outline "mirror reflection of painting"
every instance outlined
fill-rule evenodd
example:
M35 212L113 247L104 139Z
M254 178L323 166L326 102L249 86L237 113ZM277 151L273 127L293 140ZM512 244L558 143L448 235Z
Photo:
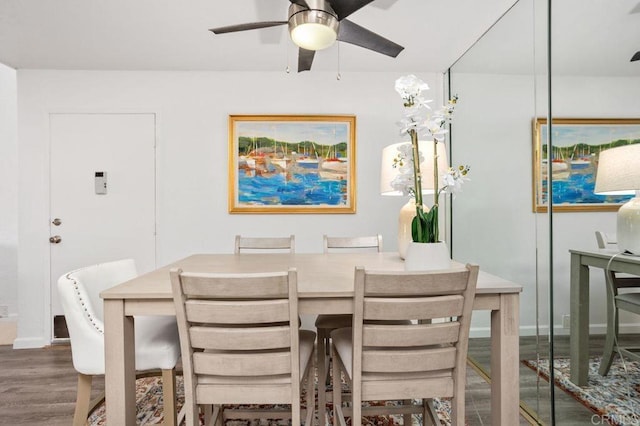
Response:
M231 212L284 212L301 213L305 212L350 213L353 209L353 194L352 189L354 173L354 116L319 117L315 116L232 116L230 125L232 130L230 149L234 157L232 161L233 174L230 185L234 191L230 207Z
M553 148L551 153L548 148L546 119L538 119L536 123L536 149L538 154L535 167L537 175L536 182L537 187L535 211L544 211L548 202L548 171L552 173L552 188L554 211L618 209L619 205L629 200L632 195L596 195L594 191L599 155L602 151L624 145L640 143L640 120L629 119L554 119L552 128L553 138Z

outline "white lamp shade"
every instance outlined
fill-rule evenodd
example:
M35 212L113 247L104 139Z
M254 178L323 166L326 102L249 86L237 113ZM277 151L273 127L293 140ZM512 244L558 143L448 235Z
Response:
M621 206L617 214L617 237L619 250L629 252L636 255L640 254L640 200L638 196L640 188L640 144L633 144L607 150L600 153L594 193L605 195L622 195L635 193L636 197Z
M597 171L595 188L594 193L602 195L620 195L631 194L640 189L640 144L633 144L606 150L600 153Z
M405 144L410 144L410 142L402 142L389 145L383 149L381 162L380 189L382 195L390 195L399 196L403 195L401 191L397 191L391 186L391 182L399 173L398 169L393 167L394 161L399 152L398 147ZM434 181L433 152L433 141L421 141L419 143L419 149L424 160L420 165L422 177L422 190L423 194L427 194L434 193L435 186ZM438 187L442 186L441 177L448 169L448 165L445 144L440 141L437 145L438 164Z

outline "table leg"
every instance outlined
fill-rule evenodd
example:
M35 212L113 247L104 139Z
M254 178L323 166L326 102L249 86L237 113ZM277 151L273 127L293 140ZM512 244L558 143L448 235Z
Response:
M318 344L316 349L317 381L318 408L318 424L321 426L325 426L327 421L326 416L326 385L327 369L328 367L326 361L327 358L326 351L330 349L326 346L325 336L326 338L325 332L318 332L317 340Z
M572 253L570 262L571 266L570 277L570 380L575 384L579 386L585 386L588 380L589 338L589 267L582 264L581 255L576 253Z
M135 366L134 318L130 316L124 316L124 299L105 299L104 304L104 322L105 328L104 332L105 346L105 394L107 425L136 425Z
M519 425L519 293L513 293L500 295L500 309L491 311L491 416L493 425Z

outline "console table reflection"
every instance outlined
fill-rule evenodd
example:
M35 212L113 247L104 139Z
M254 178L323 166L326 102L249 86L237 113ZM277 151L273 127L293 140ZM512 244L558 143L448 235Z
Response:
M178 261L102 292L100 296L104 299L105 351L106 374L105 379L107 425L136 425L133 315L175 315L170 282L169 269L179 267L186 271L243 273L281 271L295 266L298 274L299 309L301 314L339 314L352 313L353 283L355 265L375 270L404 270L404 263L397 253L332 253L320 254L197 254ZM491 310L491 409L493 425L514 425L519 423L519 295L522 290L521 286L480 271L473 310Z

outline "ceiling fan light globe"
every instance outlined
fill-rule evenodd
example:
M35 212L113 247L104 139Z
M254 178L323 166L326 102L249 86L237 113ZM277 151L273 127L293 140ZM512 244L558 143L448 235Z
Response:
M337 34L333 29L322 24L314 23L305 23L297 26L290 31L290 35L293 42L300 47L309 50L322 50L327 48L334 44L337 38Z
M320 50L328 48L336 41L338 32L339 22L337 17L331 8L330 5L323 1L313 1L309 0L308 2L310 9L304 8L298 4L292 3L289 9L289 19L288 23L291 40L298 46L304 49L311 50Z

